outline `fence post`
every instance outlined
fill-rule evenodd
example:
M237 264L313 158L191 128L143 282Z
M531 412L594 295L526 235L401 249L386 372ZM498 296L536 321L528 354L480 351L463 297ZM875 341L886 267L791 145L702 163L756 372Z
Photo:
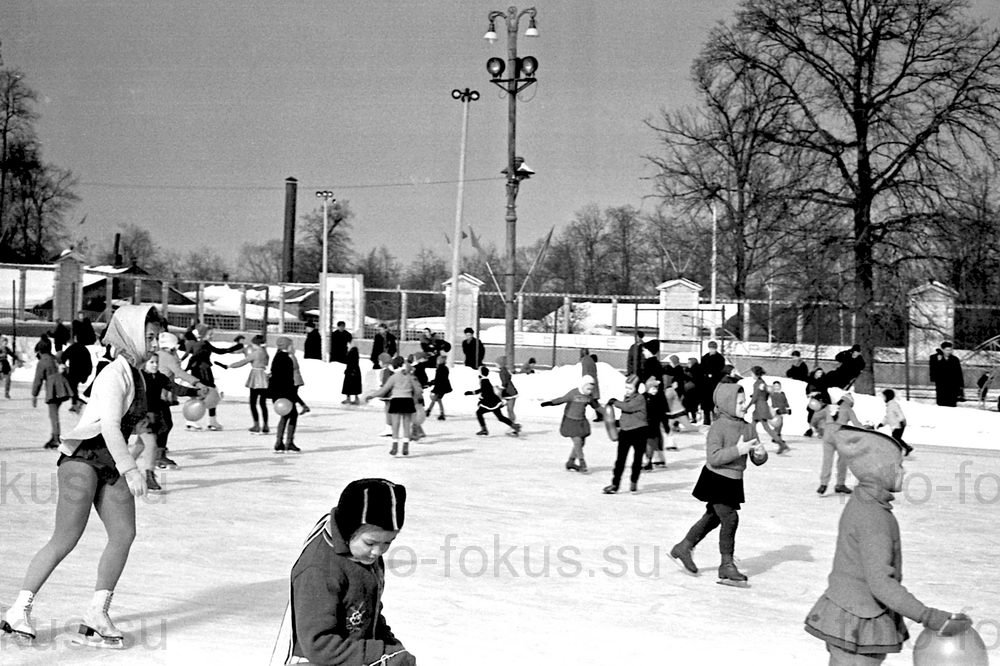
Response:
M161 314L164 321L169 321L169 300L170 286L168 280L161 280Z
M742 328L742 333L741 338L744 342L748 342L750 337L750 304L748 300L744 299L742 303L743 307Z
M279 306L278 329L278 334L283 334L285 321L284 319L285 307L285 290L284 285L279 285L280 290L279 295Z
M563 332L567 334L571 333L570 321L571 319L570 312L571 314L572 301L569 295L563 297L563 306L565 309L565 315L563 325Z
M524 299L523 293L517 293L517 329L519 332L523 332Z
M406 331L408 327L407 317L408 303L408 293L400 289L400 331L399 342L400 344L406 340Z
M805 319L804 314L804 307L799 304L796 308L796 337L795 339L796 345L802 345L804 338Z
M611 333L612 337L617 335L617 331L618 299L616 295L611 298Z
M106 304L105 311L105 323L110 322L113 311L113 305L114 283L115 279L111 274L107 274L105 280L105 300Z
M19 272L19 289L18 298L20 306L17 310L22 316L26 309L26 286L27 270L23 268ZM16 320L16 316L12 316L12 321ZM16 302L14 307L17 307ZM110 305L110 298L108 302Z
M133 275L133 285L132 304L137 305L141 303L142 288L143 278L137 275Z
M196 284L196 308L195 312L196 318L199 323L203 323L204 311L203 303L204 295L204 287L203 282L199 281Z
M240 331L243 332L247 331L246 320L247 290L245 285L241 285L240 290L240 299L239 322Z

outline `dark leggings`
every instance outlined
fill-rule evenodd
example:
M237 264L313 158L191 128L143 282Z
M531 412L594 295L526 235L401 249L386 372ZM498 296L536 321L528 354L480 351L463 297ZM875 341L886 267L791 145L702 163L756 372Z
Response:
M169 403L164 403L159 413L160 419L160 427L156 434L156 448L165 452L167 448L168 436L173 427L173 422Z
M694 547L713 530L721 525L719 540L719 548L722 555L733 555L735 551L735 535L739 524L738 509L726 504L716 503L707 503L705 514L691 527L686 536L686 540Z
M647 427L620 431L617 446L617 457L614 464L612 485L616 487L619 485L624 469L627 456L630 448L633 454L630 479L632 483L636 483L640 475L647 438Z
M298 411L295 405L297 402L297 395L294 395L292 401L293 405L291 410L288 414L281 416L277 427L276 438L277 443L284 441L285 444L294 443L294 437L297 425ZM285 436L287 428L287 438Z
M267 389L262 388L258 389L250 389L249 405L254 423L258 423L259 420L262 420L263 425L267 427L269 415L267 407ZM259 415L257 406L259 402L260 413Z
M485 430L486 426L484 415L491 412L494 413L498 420L510 427L514 427L514 423L500 412L501 406L491 409L480 406L477 410L476 417L481 427Z
M51 434L52 438L58 441L61 437L61 432L59 414L59 410L61 403L57 402L48 403L48 413L50 421Z

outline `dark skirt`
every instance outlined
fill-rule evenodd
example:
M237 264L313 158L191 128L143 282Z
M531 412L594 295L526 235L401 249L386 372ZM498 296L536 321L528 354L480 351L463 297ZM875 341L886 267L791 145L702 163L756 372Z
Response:
M699 500L711 504L724 504L739 509L741 504L745 502L743 482L742 478L734 479L721 475L704 466L693 490L692 495Z
M586 419L573 419L563 417L560 427L560 435L570 438L577 437L588 437L591 433L591 429L589 423Z
M900 652L903 643L908 639L909 635L901 615L889 610L873 618L861 618L840 607L825 595L816 602L805 619L805 628L806 632L828 643L853 654L882 654Z
M401 398L391 398L389 402L389 408L388 410L390 414L411 414L415 413L415 404L413 398L405 397Z
M99 434L80 443L72 455L61 454L57 462L58 467L71 460L84 463L92 467L97 475L99 485L114 485L120 478L114 459L105 442L103 436Z

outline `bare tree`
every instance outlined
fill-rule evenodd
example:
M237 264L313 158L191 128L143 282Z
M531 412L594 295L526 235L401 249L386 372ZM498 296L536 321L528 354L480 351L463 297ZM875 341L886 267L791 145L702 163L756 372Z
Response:
M239 254L237 275L241 280L273 284L281 281L282 259L282 240L273 239L260 244L243 244Z
M12 69L0 69L0 249L10 236L6 222L6 215L11 194L8 190L10 183L10 175L18 160L12 160L9 149L16 144L29 144L33 142L34 132L33 123L38 118L32 107L37 100L37 94L24 83L24 76L20 71Z
M1000 107L1000 34L967 17L965 0L745 0L734 25L715 30L708 45L714 57L756 73L785 104L785 112L770 138L774 144L797 149L816 176L804 182L799 195L811 201L845 210L852 220L849 229L852 307L857 320L857 340L869 362L856 387L872 393L876 279L880 245L892 226L908 219L906 207L940 197L944 174L956 170L962 162L993 151Z
M323 213L320 207L303 216L301 230L296 245L296 262L295 269L296 279L303 282L315 282L322 268L323 222ZM349 234L350 220L355 216L350 209L349 200L339 201L328 209L327 242L328 255L327 259L329 272L347 272L356 261L353 253Z

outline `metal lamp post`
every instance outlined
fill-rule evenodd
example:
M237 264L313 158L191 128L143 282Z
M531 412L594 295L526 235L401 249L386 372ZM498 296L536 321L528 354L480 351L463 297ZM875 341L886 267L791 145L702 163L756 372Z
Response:
M506 22L508 54L506 65L503 59L495 57L488 60L487 69L491 76L491 81L508 95L508 158L505 172L507 177L506 229L506 252L507 256L505 276L505 355L509 364L517 363L514 357L516 250L516 200L520 181L526 179L533 172L522 168L523 161L516 157L516 111L517 95L534 82L539 61L531 56L517 58L517 33L520 20L525 16L529 16L529 25L525 32L525 37L538 37L535 7L520 11L512 5L507 11L493 11L488 14L489 27L483 38L492 43L498 38L494 26L497 19L503 18ZM505 71L509 69L507 78L501 78Z
M457 350L461 345L459 333L460 325L458 316L459 280L461 256L460 252L462 231L461 227L463 207L466 147L468 123L468 115L470 103L479 99L480 95L478 91L467 88L463 90L455 89L451 92L453 99L460 101L463 105L459 168L459 173L453 245L452 249L451 292L451 307L448 313L447 331L453 350L448 356L448 366L453 368Z
M710 265L711 274L710 301L712 305L716 305L717 289L717 285L718 223L716 203L716 197L722 186L716 183L711 183L706 188L706 195L709 200L712 216L711 254Z
M323 200L322 258L321 263L320 288L320 304L321 350L321 357L324 362L329 362L330 358L329 347L330 321L329 302L327 288L328 258L329 210L330 203L336 201L333 196L333 192L324 190L316 192L316 196Z

